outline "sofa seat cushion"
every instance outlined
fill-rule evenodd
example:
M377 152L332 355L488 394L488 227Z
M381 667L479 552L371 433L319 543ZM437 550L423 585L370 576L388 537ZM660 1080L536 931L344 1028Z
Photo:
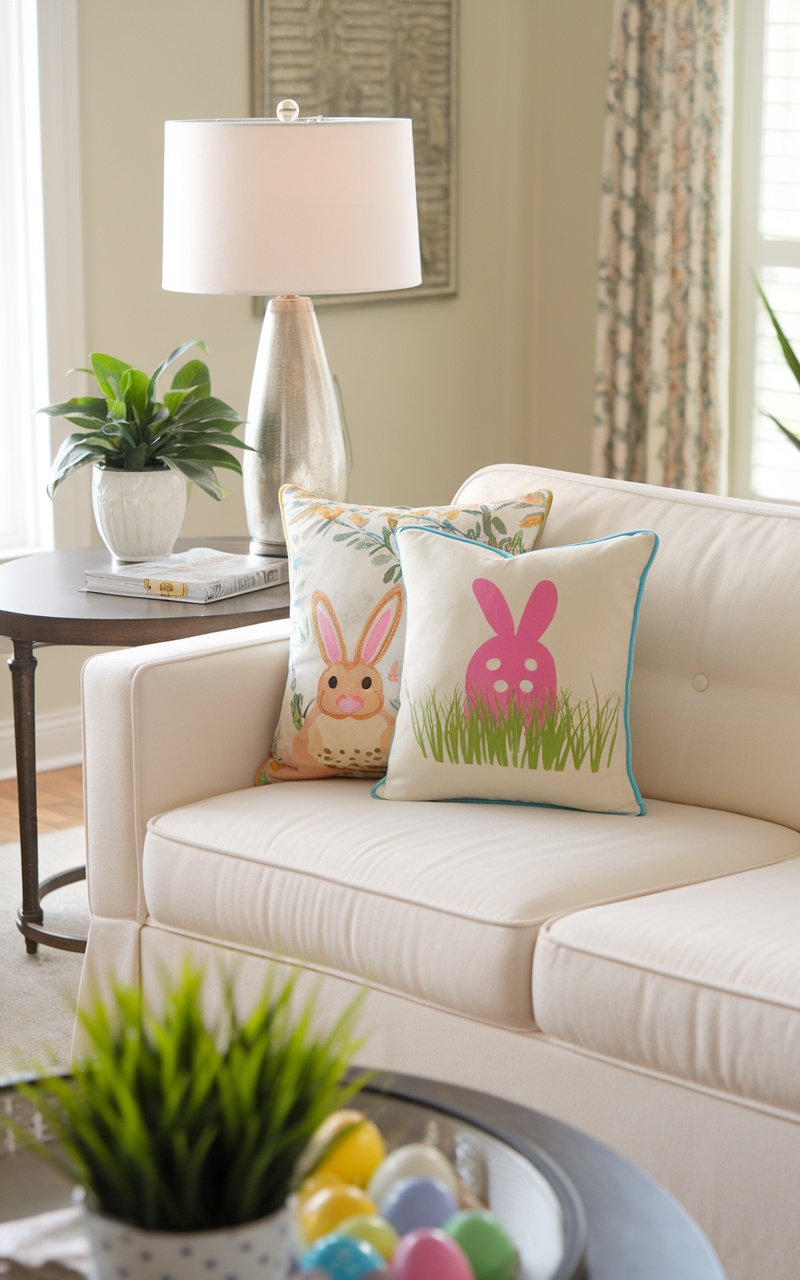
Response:
M147 912L154 923L248 949L280 954L481 1020L522 1029L534 1029L531 988L534 946L541 923L560 913L773 862L798 852L798 834L761 820L660 802L651 803L644 818L503 805L410 802L389 806L371 797L369 781L343 779L292 783L229 793L163 814L149 821L143 856L143 886Z
M550 922L540 932L535 950L533 1002L538 1025L551 1037L598 1055L783 1111L800 1114L800 926L800 857L702 884L698 884L579 912Z

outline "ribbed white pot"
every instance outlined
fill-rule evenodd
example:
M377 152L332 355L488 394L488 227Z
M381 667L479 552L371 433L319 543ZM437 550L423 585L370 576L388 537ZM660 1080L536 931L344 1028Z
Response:
M170 469L159 470L129 471L104 468L95 464L92 468L92 497L95 520L104 543L116 558L123 561L143 560L170 554L178 537L185 513L187 498L187 482L177 473Z
M122 1276L136 1280L164 1280L197 1280L201 1277L215 1277L219 1280L284 1280L297 1270L299 1253L292 1216L286 1207L259 1221L230 1228L203 1232L148 1231L104 1216L89 1209L84 1200L83 1209L85 1226L98 1280L119 1280Z

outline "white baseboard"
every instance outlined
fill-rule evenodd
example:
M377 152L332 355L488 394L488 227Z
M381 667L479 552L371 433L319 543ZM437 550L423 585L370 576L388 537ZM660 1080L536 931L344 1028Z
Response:
M38 772L74 765L81 762L81 712L79 706L61 712L36 714L36 763ZM2 720L0 724L0 779L13 778L16 773L14 731L13 720Z

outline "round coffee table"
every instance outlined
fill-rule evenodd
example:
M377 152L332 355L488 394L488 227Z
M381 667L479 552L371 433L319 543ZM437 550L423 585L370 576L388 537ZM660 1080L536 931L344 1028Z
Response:
M482 1197L505 1222L525 1258L524 1239L536 1246L536 1223L545 1224L546 1208L529 1173L546 1173L563 1210L562 1257L541 1268L523 1264L523 1275L543 1273L556 1280L725 1280L725 1273L715 1251L695 1221L669 1193L646 1174L602 1144L566 1124L526 1108L479 1092L409 1076L379 1074L353 1104L374 1117L388 1138L392 1136L383 1122L400 1119L395 1136L400 1142L420 1140L424 1134L403 1123L403 1103L428 1110L434 1122L443 1120L456 1132L462 1124L516 1156L517 1168L506 1158L500 1162ZM24 1150L5 1157L0 1146L0 1221L68 1206L71 1187L48 1166ZM14 1088L0 1084L0 1109L8 1106Z
M133 646L234 628L289 616L289 587L284 584L206 604L116 596L84 591L85 569L112 568L112 559L105 548L83 548L30 555L0 565L0 633L13 641L13 656L8 662L12 677L22 876L22 906L16 924L25 938L28 952L34 954L38 943L70 951L85 951L86 938L50 931L44 926L41 899L49 892L85 877L85 867L76 867L39 883L35 740L35 648L45 645ZM175 550L204 545L235 554L249 553L248 538L179 539Z

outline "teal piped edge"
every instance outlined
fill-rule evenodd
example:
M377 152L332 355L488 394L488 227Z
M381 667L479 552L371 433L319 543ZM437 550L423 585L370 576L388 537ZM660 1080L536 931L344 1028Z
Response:
M544 802L470 797L453 797L433 802L495 804L545 808L579 812L595 812L619 816L645 816L646 805L633 774L630 723L630 685L632 676L634 648L645 582L660 544L659 535L652 529L635 529L579 543L561 544L565 547L587 546L643 534L653 536L653 546L649 557L641 572L632 618L626 679L624 710L624 722L626 741L626 771L635 800L639 807L638 813L624 813L619 810L580 810ZM395 532L410 531L441 537L492 552L506 559L519 559L506 551L440 530L427 528L419 525L399 523ZM370 796L378 800L387 801L378 791L388 779L385 774L370 790ZM537 550L556 550L560 548L538 548L528 554L532 554Z

